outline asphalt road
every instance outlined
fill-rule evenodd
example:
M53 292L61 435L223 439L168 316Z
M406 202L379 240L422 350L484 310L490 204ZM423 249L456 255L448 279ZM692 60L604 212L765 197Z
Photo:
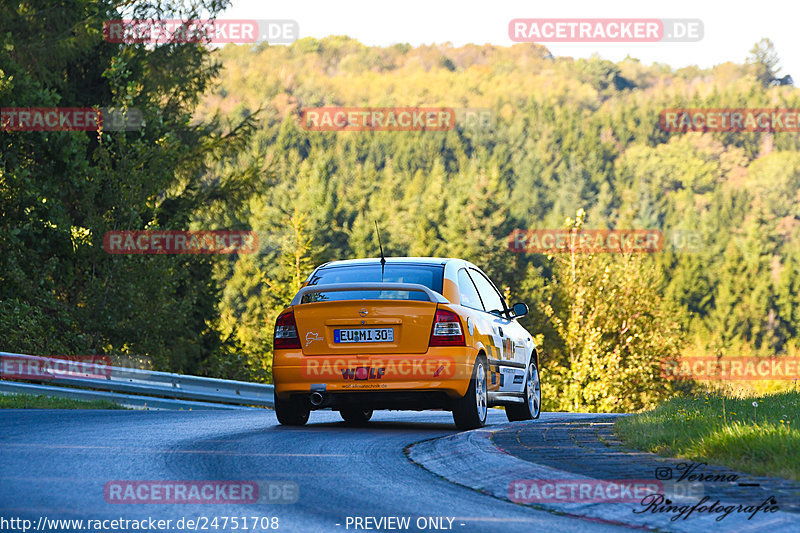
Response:
M445 481L410 462L402 450L412 443L457 432L449 412L378 412L367 428L350 428L341 423L337 412L315 412L306 428L279 427L272 411L106 411L4 410L0 412L0 529L13 531L13 524L1 520L28 519L35 528L41 518L94 520L137 519L172 520L173 528L177 521L208 517L205 531L233 531L231 517L278 517L278 531L355 531L355 517L411 517L407 531L435 531L431 525L458 532L525 532L551 530L564 532L619 531L629 529L540 511L509 503ZM294 481L299 491L295 503L201 504L148 504L108 503L104 494L106 483L124 480L257 480L265 497L270 481ZM555 420L581 415L543 413L542 421ZM490 410L490 423L505 423L502 411ZM251 518L239 523L239 531L254 531ZM375 522L360 522L372 531L399 529L377 528ZM222 518L229 517L226 529L222 528ZM218 517L216 529L209 520Z

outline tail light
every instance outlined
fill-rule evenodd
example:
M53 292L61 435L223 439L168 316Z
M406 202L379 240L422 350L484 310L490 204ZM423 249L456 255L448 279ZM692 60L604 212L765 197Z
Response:
M429 346L465 346L465 341L460 320L458 315L450 310L442 309L437 309L434 319L433 328L430 339Z
M281 315L276 319L273 342L273 349L300 349L301 347L293 311L290 311Z

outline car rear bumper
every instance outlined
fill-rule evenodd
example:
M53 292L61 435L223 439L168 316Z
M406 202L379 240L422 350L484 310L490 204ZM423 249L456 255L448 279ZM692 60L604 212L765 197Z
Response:
M319 405L311 402L309 393L290 394L290 397L309 406L310 410L330 408L336 410L351 408L366 410L416 410L439 409L452 410L455 398L443 390L408 391L386 390L376 391L360 390L356 392L343 392L323 393Z
M304 356L300 350L276 350L273 362L273 375L276 395L283 399L296 395L310 395L313 391L321 392L327 398L341 398L340 402L347 403L353 398L359 399L357 403L361 404L369 398L372 403L382 402L392 406L374 408L391 409L410 409L431 407L412 407L417 404L442 403L441 397L453 399L464 395L468 388L477 351L467 347L436 347L423 354L358 355ZM414 393L407 397L401 393Z

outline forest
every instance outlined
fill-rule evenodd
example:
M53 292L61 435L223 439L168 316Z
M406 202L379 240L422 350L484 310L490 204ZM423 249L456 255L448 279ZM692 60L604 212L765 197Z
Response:
M103 41L102 21L117 18L116 2L77 0L56 16L38 1L22 14L7 4L0 5L0 107L94 106L142 112L143 126L133 131L0 132L0 350L37 355L104 354L123 364L208 376L270 382L273 322L314 267L329 260L378 256L377 222L386 255L460 257L481 266L506 294L509 303L526 302L532 311L522 320L541 348L544 410L622 411L648 408L689 385L661 379L662 362L688 356L791 356L800 353L800 136L791 132L665 132L658 122L662 110L689 108L800 109L800 94L781 70L778 52L767 38L755 43L749 56L707 69L589 58L554 57L544 45L449 45L371 47L345 36L305 37L289 45L120 44ZM205 255L125 255L107 253L102 246L105 232L129 230L252 230L259 236L257 253ZM456 109L456 127L445 131L311 131L300 122L305 109L325 107L432 107ZM547 229L660 230L664 248L652 253L521 253L508 245L514 231ZM130 18L162 16L165 2L136 2Z

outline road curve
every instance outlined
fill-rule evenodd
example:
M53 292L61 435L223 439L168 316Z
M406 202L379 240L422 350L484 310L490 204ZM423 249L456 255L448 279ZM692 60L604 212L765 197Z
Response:
M0 517L26 519L37 525L41 517L52 519L172 519L205 517L260 516L279 517L279 531L355 531L353 525L347 528L347 517L411 517L408 531L427 531L414 522L419 517L450 517L453 532L526 532L557 528L558 532L630 531L622 527L553 514L516 505L442 480L411 462L402 451L411 443L456 433L450 413L438 412L410 413L378 412L367 428L350 428L341 423L337 412L313 412L309 425L298 429L278 426L273 411L158 411L0 410L0 465ZM285 480L297 482L300 496L291 504L111 504L104 499L105 483L118 480L254 480L258 482ZM490 410L490 423L506 422L502 411ZM544 413L543 421L580 415Z

